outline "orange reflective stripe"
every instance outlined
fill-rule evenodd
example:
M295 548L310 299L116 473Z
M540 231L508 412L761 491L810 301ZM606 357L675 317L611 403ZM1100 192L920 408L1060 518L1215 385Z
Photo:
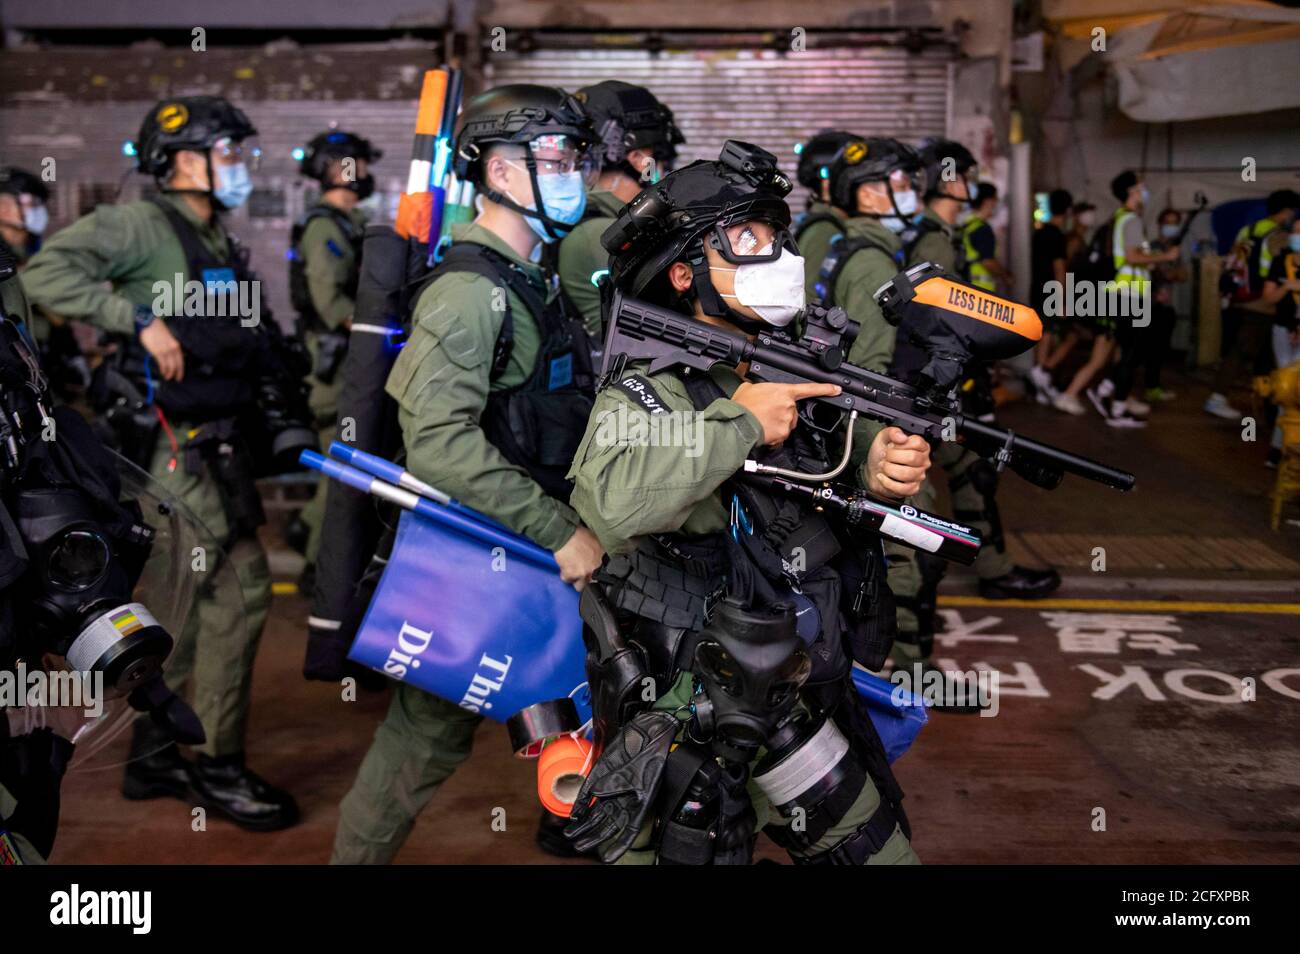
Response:
M1042 335L1042 320L1031 307L991 294L976 290L968 286L943 277L931 277L915 287L915 298L917 302L948 311L960 313L974 319L1015 333L1032 342L1038 341Z

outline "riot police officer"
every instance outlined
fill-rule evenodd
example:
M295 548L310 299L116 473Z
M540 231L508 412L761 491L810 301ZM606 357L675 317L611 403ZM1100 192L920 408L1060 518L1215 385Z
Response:
M1015 566L1006 550L1004 531L995 496L999 475L992 463L955 443L945 442L935 452L935 461L946 473L955 518L979 531L984 542L975 564L980 594L988 598L1042 598L1059 588L1060 576L1053 570ZM941 138L923 142L920 152L925 171L925 209L913 220L907 240L907 266L930 261L957 275L961 273L957 219L977 193L978 171L976 159L961 143ZM916 560L916 553L901 547L891 552L891 586L900 602L916 600L923 612L931 612L945 564ZM993 408L986 368L970 368L969 387L963 387L969 413L991 415ZM912 504L930 510L938 503L933 484L929 479Z
M351 132L332 129L317 135L304 147L299 168L302 175L320 184L320 196L292 226L289 255L289 290L313 364L310 404L322 444L327 444L336 423L339 385L335 378L346 352L360 270L360 252L367 217L359 204L374 193L375 180L370 167L383 153L367 140ZM304 548L307 565L313 566L318 550L326 487L323 481L313 498L300 515L307 533Z
M50 197L48 187L38 176L17 167L0 167L0 247L6 247L19 264L26 262L38 249L49 222L48 205Z
M247 269L246 256L223 227L221 212L240 206L251 194L255 129L243 112L219 97L199 96L165 99L149 110L134 145L138 170L156 182L160 194L152 199L98 208L53 237L32 260L22 278L31 302L55 313L88 321L117 342L117 382L132 379L131 396L106 388L105 420L119 426L118 443L194 512L224 547L239 579L239 593L224 593L213 584L221 554L196 554L195 571L204 574L196 606L182 634L167 677L177 686L187 678L208 739L192 764L147 720L137 720L123 791L128 798L178 797L210 808L249 830L276 830L295 823L299 813L294 799L246 767L245 748L253 661L269 607L271 583L267 557L255 533L264 518L253 480L256 469L249 428L280 420L279 411L258 406L259 390L272 370L266 343L274 334L273 319L260 313L260 287Z
M806 264L806 286L811 294L815 286L819 270L834 238L843 234L846 214L831 203L829 169L840 149L849 142L861 138L849 132L828 129L819 132L798 148L797 181L810 191L806 211L796 220L793 235Z
M489 90L467 103L461 113L453 163L458 179L473 183L483 203L475 221L452 227L452 242L415 301L411 333L390 374L386 391L397 403L408 468L415 476L554 552L563 579L580 587L599 564L602 552L597 539L567 502L571 487L565 477L591 408L590 346L582 324L533 257L539 244L557 242L582 218L587 186L595 172L586 153L595 135L578 101L556 88L517 83ZM385 863L400 849L421 810L471 750L474 731L483 717L401 682L342 807L331 861L338 863Z
M877 540L849 539L817 509L742 480L747 460L820 472L836 454L800 414L800 400L839 393L836 385L752 383L731 367L695 374L678 367L656 373L634 360L604 385L573 466L574 504L612 556L583 597L597 746L600 753L577 799L568 832L580 846L597 846L605 861L702 864L747 863L761 829L803 863L914 863L896 785L848 681L855 639L878 607L854 596L880 563ZM776 167L775 156L749 144L728 141L719 160L693 162L642 192L603 236L615 285L624 294L749 336L788 326L805 307L803 262L790 239L789 181ZM890 427L877 434L853 471L853 482L876 493L902 497L914 493L929 463L926 441ZM632 437L649 433L649 407L699 429L690 447Z
M606 81L580 89L574 94L590 117L597 139L592 152L600 167L599 177L589 193L582 221L559 243L557 271L565 294L581 313L589 334L599 341L601 333L600 294L592 276L607 268L607 255L600 243L600 237L625 203L635 197L646 182L654 182L673 168L679 146L686 141L673 120L673 112L645 88L618 81Z

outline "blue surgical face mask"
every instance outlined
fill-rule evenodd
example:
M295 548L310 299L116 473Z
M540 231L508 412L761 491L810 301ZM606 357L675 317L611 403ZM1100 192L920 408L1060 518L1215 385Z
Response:
M216 184L212 192L213 197L226 209L233 209L243 204L252 192L253 186L247 166L243 162L227 166L214 166Z
M1140 196L1142 204L1145 205L1149 204L1150 198L1150 193L1147 187L1143 186L1140 191Z
M44 233L48 225L49 218L47 208L42 203L23 210L24 227L27 232L38 236Z
M579 171L538 176L537 181L542 213L554 221L573 226L581 220L586 204L586 191L584 179ZM548 234L545 224L535 217L524 216L530 227L544 243L550 244L556 240ZM533 203L523 204L507 190L506 195L517 204L531 209L536 207ZM568 233L567 229L555 229L563 235ZM514 163L509 163L517 168L525 168Z
M1162 224L1160 227L1161 236L1165 238L1173 238L1177 237L1181 229L1178 224Z
M1300 233L1292 233L1288 238L1290 250L1297 253L1300 253Z

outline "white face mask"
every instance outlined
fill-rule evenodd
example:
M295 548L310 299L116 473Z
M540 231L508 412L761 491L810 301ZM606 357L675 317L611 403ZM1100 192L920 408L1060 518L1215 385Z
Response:
M710 267L711 271L735 271L735 295L719 294L724 298L731 298L751 309L767 323L779 328L788 325L805 307L805 259L784 249L776 260L741 265L735 268ZM770 242L755 254L761 255L769 254L773 246Z

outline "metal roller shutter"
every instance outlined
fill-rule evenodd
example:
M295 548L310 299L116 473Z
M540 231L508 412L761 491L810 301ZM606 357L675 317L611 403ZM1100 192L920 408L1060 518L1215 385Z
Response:
M655 55L638 50L544 49L526 54L494 53L485 68L485 86L525 81L558 86L570 90L606 79L617 79L647 87L672 108L688 142L683 151L684 159L715 158L724 139L748 140L773 152L790 172L795 164L794 145L822 127L844 128L867 135L886 135L914 141L927 136L945 134L948 108L950 51L934 47L915 54L896 47L821 48L787 56L761 49L668 50ZM802 207L802 194L791 196L794 207Z

